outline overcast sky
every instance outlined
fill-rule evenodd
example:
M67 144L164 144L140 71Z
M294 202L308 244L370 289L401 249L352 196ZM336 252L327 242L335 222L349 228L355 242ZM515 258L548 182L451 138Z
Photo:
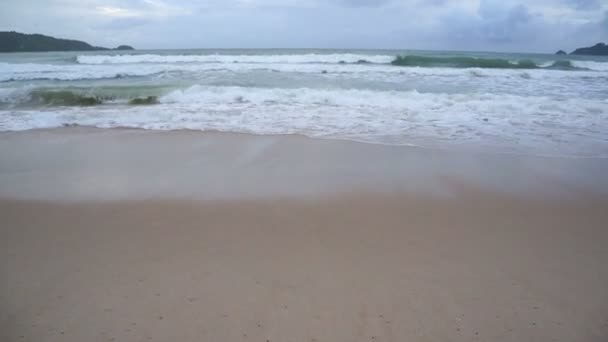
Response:
M42 33L60 37L80 39L95 45L112 47L121 44L129 44L139 48L199 48L260 47L383 48L553 52L559 49L570 50L608 40L608 0L0 0L0 30L12 30L29 33Z

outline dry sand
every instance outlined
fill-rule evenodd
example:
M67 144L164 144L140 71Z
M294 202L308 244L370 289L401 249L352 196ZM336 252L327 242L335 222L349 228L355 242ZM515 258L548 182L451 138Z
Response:
M602 179L592 179L606 171L604 161L570 161L513 157L457 156L436 152L281 137L274 138L182 133L99 132L92 129L0 134L0 243L0 341L374 341L606 341L608 337L608 203ZM232 175L237 165L243 177L233 186L210 188L217 169ZM171 180L182 167L203 179L180 179L165 198L156 192ZM290 149L317 166L284 175L293 159ZM274 180L256 176L267 172L284 186L251 197L256 182L271 186ZM503 161L503 170L488 178L479 177L488 159ZM109 181L122 174L145 176L125 183L123 192ZM323 188L343 172L350 181L324 192ZM461 176L451 178L430 168L431 163L449 168ZM180 157L158 152L172 143L182 147ZM417 161L417 166L397 168L395 160ZM380 162L383 170L402 170L373 178ZM181 188L182 182L194 184L194 189ZM425 186L412 186L411 179L419 180ZM509 184L493 188L500 179ZM134 151L154 150L149 156ZM316 191L294 191L308 186ZM377 168L365 169L370 160ZM115 145L124 147L118 156ZM520 190L533 183L531 191Z

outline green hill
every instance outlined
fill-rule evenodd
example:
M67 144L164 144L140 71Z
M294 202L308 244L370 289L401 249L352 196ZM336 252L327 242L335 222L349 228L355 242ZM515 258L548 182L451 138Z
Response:
M26 34L15 32L8 32L0 32L0 52L35 52L58 51L83 51L110 50L106 48L93 46L83 41L64 39L60 39L39 34ZM132 50L133 48L125 45L121 45L119 50Z
M607 45L603 43L599 43L591 47L581 48L577 49L573 52L570 54L577 55L593 55L604 56L608 56L608 45Z

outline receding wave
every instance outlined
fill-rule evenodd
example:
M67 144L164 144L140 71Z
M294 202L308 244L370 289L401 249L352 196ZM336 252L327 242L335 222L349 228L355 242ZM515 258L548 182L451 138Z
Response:
M154 63L220 63L224 64L235 63L281 64L293 64L316 63L326 64L349 63L367 63L388 64L393 58L393 56L387 55L372 55L348 53L346 54L308 54L254 55L223 55L219 54L205 55L162 55L146 54L124 55L83 55L77 56L76 61L80 64L131 64Z
M508 69L547 69L570 70L587 70L584 68L575 66L571 61L565 60L556 61L546 66L542 66L531 60L524 60L514 61L497 58L456 57L438 57L426 56L407 55L403 56L398 56L390 63L397 66L424 67L466 68Z

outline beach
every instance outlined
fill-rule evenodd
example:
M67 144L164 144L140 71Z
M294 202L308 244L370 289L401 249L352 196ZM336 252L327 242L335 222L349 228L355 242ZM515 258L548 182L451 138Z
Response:
M607 158L548 157L479 151L422 148L309 138L297 135L254 135L230 133L70 127L0 133L0 341L530 341L604 341L608 336L608 210Z

